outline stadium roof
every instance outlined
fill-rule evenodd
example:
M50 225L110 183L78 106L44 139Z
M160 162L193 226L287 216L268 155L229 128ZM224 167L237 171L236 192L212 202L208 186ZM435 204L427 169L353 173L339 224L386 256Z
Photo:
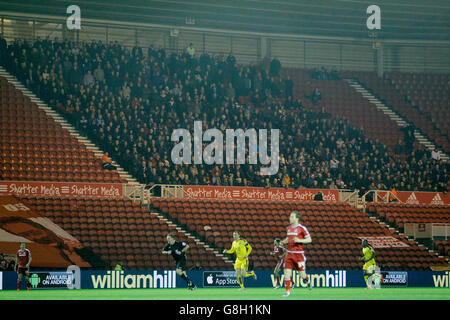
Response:
M450 40L450 2L446 0L425 1L421 0L380 0L376 1L354 0L220 0L97 0L72 1L56 0L51 1L33 0L0 0L0 7L3 12L66 16L66 7L76 4L81 8L81 18L85 18L140 23L147 23L180 26L194 26L199 28L220 29L268 33L327 36L340 36L356 38L369 38L366 26L367 15L366 10L369 5L376 4L381 8L381 30L377 32L380 39Z

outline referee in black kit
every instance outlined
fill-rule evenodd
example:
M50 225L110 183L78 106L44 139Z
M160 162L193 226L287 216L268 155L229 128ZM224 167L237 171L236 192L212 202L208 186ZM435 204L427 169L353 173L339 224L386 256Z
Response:
M171 254L174 259L176 263L176 273L182 278L186 281L189 290L197 289L195 285L189 278L186 273L186 252L189 248L189 245L187 243L175 240L174 234L168 234L166 238L168 243L163 247L162 253L166 255L170 255Z

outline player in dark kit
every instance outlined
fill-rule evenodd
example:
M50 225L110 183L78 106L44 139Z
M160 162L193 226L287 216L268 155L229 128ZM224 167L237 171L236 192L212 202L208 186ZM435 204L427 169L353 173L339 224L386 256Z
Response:
M20 248L17 252L15 261L14 270L16 270L18 275L17 286L17 291L20 291L21 282L22 276L25 276L28 291L32 290L31 289L31 284L29 280L29 267L30 265L32 260L31 253L28 249L26 249L25 243L22 242L20 245Z
M166 238L168 243L163 247L162 253L166 255L172 255L176 263L176 273L182 278L186 281L189 290L197 289L195 285L189 278L186 273L186 252L189 248L188 244L184 242L176 241L174 235L168 234Z

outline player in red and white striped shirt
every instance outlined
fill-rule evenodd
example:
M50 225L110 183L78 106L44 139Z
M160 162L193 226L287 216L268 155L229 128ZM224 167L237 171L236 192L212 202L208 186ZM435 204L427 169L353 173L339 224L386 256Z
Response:
M32 261L31 252L25 247L25 243L22 242L20 245L20 249L17 252L16 256L14 269L17 270L18 277L17 284L17 291L20 291L20 288L22 276L25 276L28 292L31 288L31 284L29 281L29 267Z
M275 290L281 287L281 282L280 278L279 273L284 263L284 259L287 253L287 249L282 245L281 244L281 240L277 237L274 241L274 248L272 252L269 254L276 257L278 261L277 264L274 269L274 274L276 278L277 282L277 285L275 286Z
M294 211L290 214L290 226L287 227L287 237L281 242L283 245L287 245L287 254L284 260L284 271L286 292L284 296L290 296L290 289L292 274L292 270L295 269L299 271L301 278L307 281L309 290L312 290L312 285L311 280L306 273L306 265L305 267L306 258L304 254L303 244L312 243L311 237L306 227L300 224L301 213Z

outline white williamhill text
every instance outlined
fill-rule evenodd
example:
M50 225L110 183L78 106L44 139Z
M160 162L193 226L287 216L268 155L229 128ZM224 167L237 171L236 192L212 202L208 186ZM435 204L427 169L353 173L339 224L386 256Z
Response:
M164 271L162 275L155 270L152 274L147 273L131 274L127 274L123 271L107 271L106 274L101 274L91 275L91 282L94 289L121 289L125 288L129 289L136 288L176 288L176 273L174 270L170 271Z

